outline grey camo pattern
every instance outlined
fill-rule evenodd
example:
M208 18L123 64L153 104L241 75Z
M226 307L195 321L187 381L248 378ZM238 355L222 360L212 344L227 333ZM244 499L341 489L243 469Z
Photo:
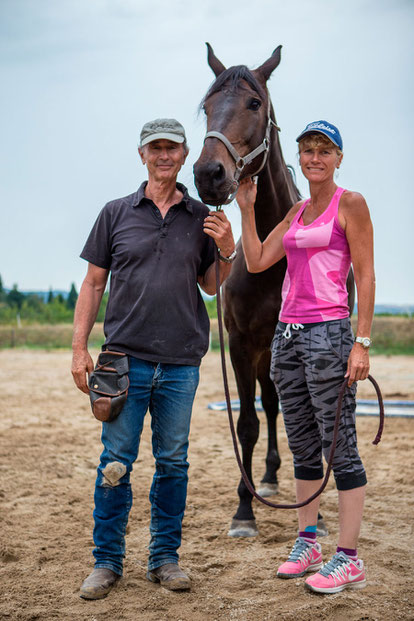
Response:
M272 353L270 375L275 384L280 400L289 446L293 454L296 478L308 480L323 477L322 452L327 460L330 451L339 390L344 380L349 354L354 342L350 320L348 318L323 323L297 330L291 329L291 337L287 340L283 335L284 325L278 324L271 347ZM366 480L365 471L358 452L355 419L355 407L356 383L345 392L333 469L338 489L351 489L365 484Z

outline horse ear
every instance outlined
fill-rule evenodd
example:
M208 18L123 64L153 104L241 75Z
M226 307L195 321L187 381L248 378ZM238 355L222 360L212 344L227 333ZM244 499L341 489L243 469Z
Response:
M211 46L207 41L206 43L208 51L208 63L210 67L213 71L216 77L217 77L223 72L227 69L225 67L221 62L215 55L213 50Z
M263 63L260 67L255 70L260 73L266 81L267 81L274 70L279 65L281 58L281 51L282 45L279 45L273 52L270 58Z

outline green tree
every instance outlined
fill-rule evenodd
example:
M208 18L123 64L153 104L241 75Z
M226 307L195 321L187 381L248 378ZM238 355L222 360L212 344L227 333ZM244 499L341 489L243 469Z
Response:
M14 284L12 289L7 295L7 301L8 305L13 307L13 306L17 307L18 311L21 309L25 296L22 292L18 291L17 284Z
M53 299L53 301L49 304L44 305L45 321L47 323L55 324L60 323L71 323L73 320L73 309L68 308L67 303L63 299L63 297L59 298L59 295Z
M216 298L214 295L214 298L204 300L205 305L210 319L217 318L217 305Z
M50 304L53 300L54 298L52 288L50 288L49 291L47 300L47 304Z
M71 287L66 303L67 307L72 310L75 308L76 303L78 296L74 283L72 283Z
M16 318L16 313L15 308L12 307L7 304L3 303L0 303L0 324L11 324L15 322Z
M2 278L0 274L0 303L5 302L6 302L7 298L7 295L3 287Z
M99 322L103 322L104 320L109 294L107 290L103 295L102 299L98 313L96 321Z
M45 305L42 298L34 294L30 294L25 296L23 302L21 306L20 313L21 319L26 322L37 322L42 323L44 320L44 311Z

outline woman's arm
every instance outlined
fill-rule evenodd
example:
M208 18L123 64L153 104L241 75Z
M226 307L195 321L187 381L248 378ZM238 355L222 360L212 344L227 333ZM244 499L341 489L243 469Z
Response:
M358 311L358 319L356 336L370 337L374 310L375 290L375 280L373 246L373 229L368 207L363 196L354 192L346 192L341 200L339 216L340 222L344 229L350 249L357 291ZM349 356L347 372L345 376L349 378L348 386L355 381L366 379L369 373L369 350L359 343L355 343Z
M274 228L265 240L261 242L257 234L254 208L257 191L257 185L249 178L241 181L239 189L237 193L237 202L241 211L242 221L242 243L248 271L253 273L262 272L274 264L285 256L285 251L283 245L283 237L289 228L290 224L300 205L298 204L294 205L283 220Z

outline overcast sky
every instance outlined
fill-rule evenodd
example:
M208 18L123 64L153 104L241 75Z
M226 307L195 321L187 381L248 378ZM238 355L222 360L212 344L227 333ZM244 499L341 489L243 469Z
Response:
M197 113L198 104L214 77L206 62L205 41L209 41L225 66L244 64L253 69L267 59L277 45L282 44L282 60L268 84L281 131L281 141L286 162L295 166L300 191L307 196L307 187L297 165L295 138L308 122L324 118L339 126L344 142L344 158L337 184L362 193L366 198L374 221L378 303L414 304L413 249L413 63L414 1L406 0L240 0L231 3L225 0L79 0L0 0L0 62L2 94L0 99L1 219L0 273L7 288L17 283L20 289L68 289L73 281L79 289L87 266L78 256L97 214L107 201L133 192L145 177L145 171L137 156L137 141L143 122L162 116L178 118L185 125L191 150L179 179L195 194L192 167L200 152L205 129L203 115ZM237 235L241 231L236 205L227 208Z

